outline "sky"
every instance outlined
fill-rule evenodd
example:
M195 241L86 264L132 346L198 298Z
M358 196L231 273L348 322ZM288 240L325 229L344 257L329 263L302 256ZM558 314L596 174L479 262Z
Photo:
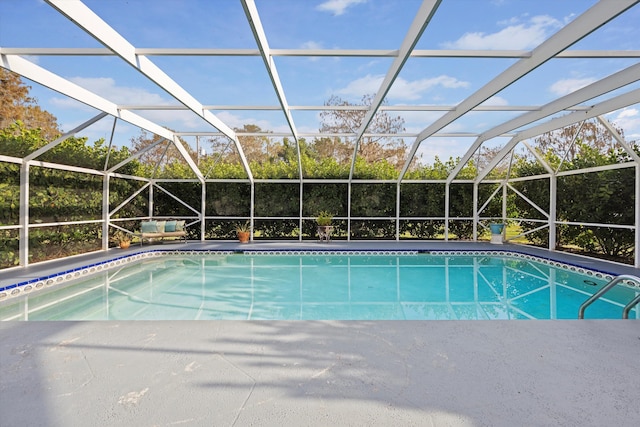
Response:
M398 49L401 44L422 1L415 0L256 0L256 6L271 49ZM256 49L256 44L240 1L230 0L88 0L84 3L136 47ZM567 1L477 0L443 0L415 49L478 49L531 50L592 6L596 0ZM149 56L152 61L203 105L240 105L275 106L279 103L260 56L189 57L179 56ZM357 104L364 95L376 93L392 62L391 57L311 57L277 56L273 58L289 106L322 105L333 95ZM489 58L409 58L388 94L387 105L456 105L486 84L517 60ZM120 105L176 105L175 99L116 57L100 56L84 57L32 56L27 59ZM536 106L544 104L638 62L638 58L574 59L553 59L487 100L484 105ZM98 42L63 17L43 0L0 0L0 48L21 47L102 47ZM640 4L573 45L571 49L640 50ZM29 81L40 106L56 115L64 132L98 114L96 110ZM280 111L243 111L227 109L211 111L231 128L253 123L265 130L284 133L290 129ZM442 132L481 132L523 112L473 112L450 124ZM209 131L211 126L183 111L136 111L140 115L177 131ZM429 139L419 147L424 160L461 156L475 138L444 137ZM623 130L629 141L640 139L640 104L606 115ZM444 112L426 111L392 113L403 117L407 133L419 133ZM319 131L319 111L293 111L292 115L298 133ZM114 122L103 119L84 132L91 139L108 138ZM115 145L125 145L137 129L119 122L116 128ZM506 138L497 138L488 144L502 145ZM615 91L599 100L620 93Z

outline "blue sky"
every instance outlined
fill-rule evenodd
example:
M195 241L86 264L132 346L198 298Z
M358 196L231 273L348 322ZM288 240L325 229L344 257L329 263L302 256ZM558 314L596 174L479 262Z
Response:
M422 1L413 0L255 0L271 49L319 48L324 49L398 49ZM176 0L86 0L86 4L137 48L171 47L256 49L256 44L239 0ZM444 0L415 48L420 49L501 49L530 50L591 6L595 0L568 1L476 0ZM149 58L204 105L279 105L260 57L151 57ZM322 105L332 94L355 103L364 95L376 92L393 59L386 57L278 57L274 59L289 105ZM410 58L387 96L388 104L454 105L465 99L517 60L513 59ZM116 57L71 57L43 56L28 59L118 104L177 104L171 97ZM553 59L485 102L494 105L541 105L639 61L635 59ZM99 43L40 0L0 0L0 47L102 47ZM571 49L640 50L640 5L575 44ZM33 92L42 107L56 115L63 130L68 130L98 113L92 109L33 83ZM266 130L285 131L289 129L281 112L228 110L212 112L232 128L254 123ZM479 132L521 113L507 112L477 112L452 123L445 131ZM433 138L420 148L424 159L462 155L474 138ZM154 111L137 113L179 131L209 131L210 126L181 112ZM625 130L628 140L640 139L640 105L635 105L607 116ZM420 132L443 112L402 112L407 132ZM317 132L319 124L318 111L292 111L298 132ZM87 130L86 136L108 138L112 122L104 119ZM116 143L121 146L136 129L119 123Z

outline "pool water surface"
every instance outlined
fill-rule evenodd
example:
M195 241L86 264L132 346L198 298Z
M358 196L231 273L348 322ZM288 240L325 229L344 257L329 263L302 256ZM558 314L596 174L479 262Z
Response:
M547 319L576 319L579 306L609 280L601 275L555 266L551 263L509 256L412 254L408 255L337 255L317 253L310 255L177 255L144 259L123 266L102 271L88 278L3 301L0 305L0 320L201 320L222 319L279 320L352 319L356 320ZM640 289L619 285L587 309L586 318L621 318L622 308ZM628 317L639 318L635 308Z

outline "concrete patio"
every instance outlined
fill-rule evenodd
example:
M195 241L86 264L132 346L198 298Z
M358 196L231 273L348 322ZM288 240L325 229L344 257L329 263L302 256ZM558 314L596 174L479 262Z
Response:
M0 322L0 424L10 426L122 426L369 425L500 426L531 425L595 426L640 424L638 366L640 351L640 320L532 321L200 321ZM409 249L506 249L536 253L538 249L517 246L461 243L333 242L329 244L268 242L245 245L208 242L158 245L165 248L320 249ZM14 280L71 265L122 254L114 250L59 262L40 264L21 271L3 272L0 280ZM637 269L541 251L541 255L591 263L593 268L637 274Z
M396 321L368 322L355 321L171 322L28 322L0 324L0 410L3 426L158 426L181 425L206 426L360 425L489 426L537 425L590 426L639 425L640 413L637 408L640 386L637 377L640 348L640 321L634 320L586 321Z

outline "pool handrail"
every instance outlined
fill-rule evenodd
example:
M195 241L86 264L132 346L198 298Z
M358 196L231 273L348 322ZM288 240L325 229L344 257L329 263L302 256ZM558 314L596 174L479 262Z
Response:
M595 293L582 304L579 309L578 316L579 319L584 319L584 315L586 308L619 283L626 280L635 282L640 286L640 277L629 275L619 275L606 284L602 289ZM628 319L628 315L631 309L640 302L640 295L638 295L626 305L623 310L623 319Z

